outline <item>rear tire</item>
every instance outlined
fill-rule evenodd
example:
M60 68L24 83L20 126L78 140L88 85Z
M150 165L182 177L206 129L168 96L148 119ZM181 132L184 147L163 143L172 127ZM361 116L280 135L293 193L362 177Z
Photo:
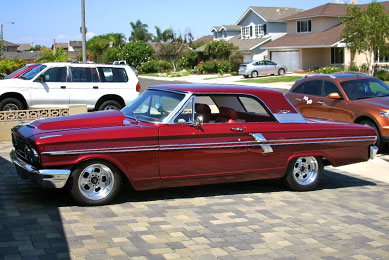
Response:
M121 184L121 175L118 169L113 165L107 162L99 160L93 160L81 164L72 172L70 189L71 195L74 199L76 201L82 205L91 206L103 205L111 202L119 191Z
M256 71L252 71L251 76L253 78L259 77L258 76L258 72Z
M6 98L0 102L0 110L3 111L10 111L21 110L24 108L22 102L19 100L15 98Z
M123 107L118 101L114 100L106 100L108 101L104 101L99 107L98 110L119 110L123 108Z
M376 132L377 136L377 140L375 144L373 145L377 146L381 151L385 146L385 143L383 142L379 131L378 128L374 122L370 120L366 119L361 121L360 120L359 124L364 125L366 125L372 127Z
M285 70L281 68L281 69L278 70L278 75L284 75L285 74Z
M303 157L298 157L291 160L288 167L286 174L284 178L286 185L291 189L295 191L308 191L316 189L320 182L323 174L324 168L322 160L318 157L310 156L305 156Z

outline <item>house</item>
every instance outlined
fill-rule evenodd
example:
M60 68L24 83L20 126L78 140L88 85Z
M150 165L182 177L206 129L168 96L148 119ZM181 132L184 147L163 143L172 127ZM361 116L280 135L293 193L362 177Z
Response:
M9 52L17 52L17 49L19 45L17 44L12 43L4 40L3 43L3 51L4 53Z
M53 43L51 48L53 52L54 51L58 48L64 49L68 53L69 57L73 60L78 60L79 57L81 52L82 52L82 41L74 41L70 40L66 43L57 43L55 39L54 38Z
M267 50L261 48L261 46L267 42L274 40L286 34L287 28L287 23L282 19L284 18L299 13L304 10L294 8L278 7L266 7L250 6L234 25L230 25L214 26L211 31L214 36L214 40L224 40L237 46L238 47L238 51L242 53L245 62L248 61L263 59L267 58ZM200 52L204 51L205 45L195 50Z
M354 62L358 67L366 62L366 53L354 54L346 47L341 38L341 34L345 26L341 21L341 18L346 16L347 8L346 4L334 3L329 3L283 18L287 23L287 34L271 42L266 43L261 47L268 50L268 58L275 62L286 65L289 71L313 69L326 66L341 65L349 65ZM380 2L388 11L389 9L389 2ZM368 5L359 5L364 9Z

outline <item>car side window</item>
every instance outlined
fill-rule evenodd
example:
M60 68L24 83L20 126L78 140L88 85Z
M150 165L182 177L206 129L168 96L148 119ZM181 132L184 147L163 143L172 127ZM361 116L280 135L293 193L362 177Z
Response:
M244 108L245 112L238 111L237 114L238 116L237 121L248 122L265 122L274 121L272 117L265 108L263 104L256 99L251 97L244 96L240 96L239 99L242 104Z
M103 82L126 82L128 81L128 77L124 69L122 68L101 67L100 67L99 69L100 75L102 79Z
M99 82L98 74L96 68L80 67L71 67L72 82Z
M304 93L304 83L300 85L295 88L292 92L295 93L301 93L299 94Z
M339 94L340 96L341 94L337 86L332 82L328 81L324 81L323 92L323 97L327 97L330 93L334 93L334 92Z
M44 72L45 82L66 82L67 80L67 68L65 67L53 67Z
M313 81L309 81L305 82L304 87L303 93L308 95L321 96L322 88L322 80L311 80Z

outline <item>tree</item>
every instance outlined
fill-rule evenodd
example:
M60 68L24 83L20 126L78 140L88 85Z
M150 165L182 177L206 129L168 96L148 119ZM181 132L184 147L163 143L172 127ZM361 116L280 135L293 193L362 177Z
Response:
M95 62L102 62L102 56L104 52L109 46L110 41L107 36L101 35L99 36L95 36L89 40L87 42L87 52L90 53L91 56Z
M119 48L113 47L111 48L107 48L102 55L102 57L101 58L103 63L113 63L115 61L120 60L120 55L121 53Z
M37 51L41 50L42 46L41 48L41 45L37 45L34 47L32 47L26 51Z
M146 24L144 24L138 19L135 23L131 22L130 23L132 30L129 40L132 41L142 41L147 42L152 40L152 34L148 32L147 27L149 26Z
M354 53L368 52L368 54L366 59L370 73L372 61L371 54L376 54L378 51L383 52L387 52L388 47L387 45L389 38L389 15L387 14L383 5L374 1L369 4L365 10L360 9L360 7L353 5L347 5L347 15L341 21L346 25L341 35L346 46Z
M124 46L126 43L125 39L126 39L125 35L121 33L110 33L105 35L110 42L111 44L112 42L112 47L120 48Z
M9 59L8 58L0 60L0 79L18 69L26 65L26 61L19 59Z
M155 53L154 49L148 44L142 41L134 41L136 42L131 42L126 44L122 49L120 54L120 58L124 60L130 65L137 67L141 65L143 63L151 59L152 57Z
M231 43L226 42L226 41L221 40L219 41L213 41L207 44L204 51L204 55L211 58L216 59L228 59L229 56L231 52L238 49L238 47Z
M36 60L39 62L64 62L69 60L69 57L67 53L64 49L60 48L56 48L54 52L49 49L44 49L41 51L42 55L42 57Z
M175 37L174 35L174 31L171 29L166 29L162 32L160 28L157 26L155 26L156 32L156 36L154 36L153 41L154 42L168 42L173 41Z

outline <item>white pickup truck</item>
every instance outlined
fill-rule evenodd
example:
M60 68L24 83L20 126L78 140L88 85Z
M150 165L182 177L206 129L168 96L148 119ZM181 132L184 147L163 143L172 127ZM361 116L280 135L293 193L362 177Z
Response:
M73 104L86 104L89 110L102 110L113 109L118 110L122 108L138 96L140 89L140 84L138 78L130 67L126 65L116 65L80 63L68 63L45 63L41 64L19 78L0 80L0 110L17 110L33 108L63 107Z

